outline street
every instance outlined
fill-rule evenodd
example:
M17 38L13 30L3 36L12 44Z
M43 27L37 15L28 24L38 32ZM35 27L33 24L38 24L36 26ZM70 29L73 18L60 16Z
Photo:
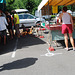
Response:
M73 51L71 46L70 45L71 50L70 51L66 51L64 48L64 44L61 44L65 42L63 41L58 41L59 47L57 47L53 44L52 44L55 49L55 51L50 51L49 48L48 44L45 42L47 42L47 38L48 34L47 33L43 33L44 37L44 38L35 37L30 35L21 36L21 38L15 38L12 40L7 41L7 44L5 46L3 45L0 46L0 75L75 75L75 51Z

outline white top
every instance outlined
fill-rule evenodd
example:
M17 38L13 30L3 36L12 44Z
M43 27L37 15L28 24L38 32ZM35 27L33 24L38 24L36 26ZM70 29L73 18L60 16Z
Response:
M63 13L62 20L62 24L71 24L71 19L70 15L66 12L67 13Z
M0 19L0 31L7 29L6 26L7 25L8 25L7 21L5 17L1 16Z

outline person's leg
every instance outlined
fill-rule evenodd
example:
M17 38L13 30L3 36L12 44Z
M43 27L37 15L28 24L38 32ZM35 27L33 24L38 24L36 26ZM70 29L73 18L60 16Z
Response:
M72 35L72 34L73 33L69 34L71 44L72 44L73 49L75 49L74 42Z
M1 42L1 35L0 37L0 44Z
M6 43L6 36L4 34L4 46Z
M13 38L13 34L11 28L10 30L10 36L12 40Z
M66 48L68 48L68 37L67 33L64 34L65 42Z
M17 24L16 27L17 37L21 38L20 37L20 33L19 28L19 24Z

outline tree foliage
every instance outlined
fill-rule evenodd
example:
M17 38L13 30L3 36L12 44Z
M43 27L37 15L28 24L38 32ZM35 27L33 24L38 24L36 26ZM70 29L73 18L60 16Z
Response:
M10 0L6 0L7 4L6 4L8 12L9 11L16 9L28 9L31 14L34 14L35 10L37 10L37 8L39 4L42 0ZM13 1L13 3L11 2Z
M28 9L28 11L32 14L34 14L35 10L37 10L38 5L39 5L42 0L6 0L7 4L6 4L8 12L9 11L16 9ZM72 10L72 8L74 12L75 10L75 4L73 7L70 5L68 6L67 6L69 10ZM63 6L59 6L59 10L58 11L62 10Z

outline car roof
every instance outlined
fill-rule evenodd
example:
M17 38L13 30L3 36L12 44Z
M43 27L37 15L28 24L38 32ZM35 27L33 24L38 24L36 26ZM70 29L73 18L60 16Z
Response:
M14 10L18 13L19 12L28 12L28 10L26 9L16 9Z

